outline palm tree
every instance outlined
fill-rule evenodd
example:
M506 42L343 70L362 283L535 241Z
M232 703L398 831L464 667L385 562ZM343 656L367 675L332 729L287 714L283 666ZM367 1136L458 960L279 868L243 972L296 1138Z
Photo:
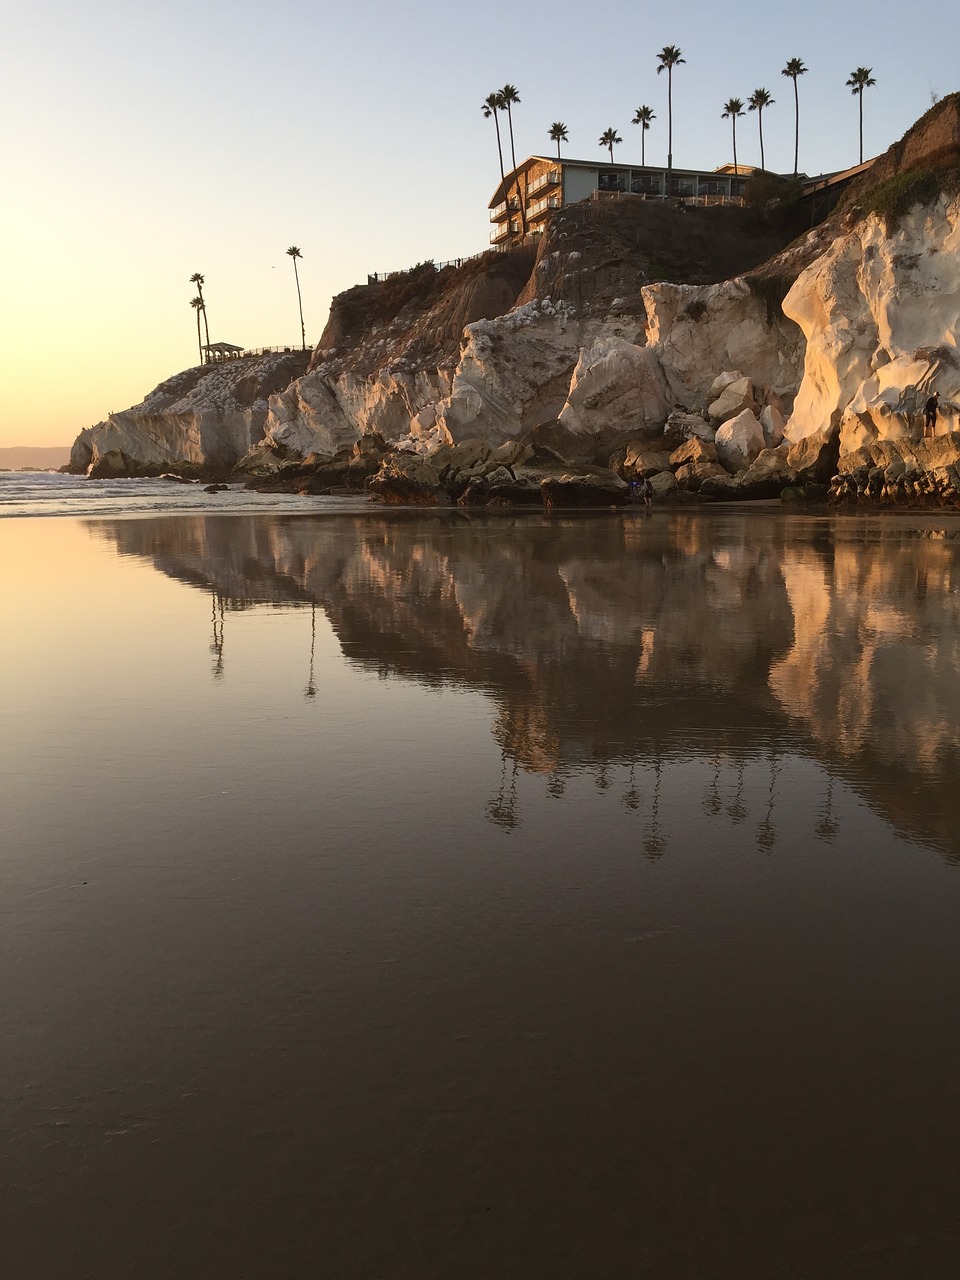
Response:
M498 114L503 106L501 96L497 91L488 95L481 108L485 118L493 117L495 122L501 178L504 178L503 156Z
M685 62L680 49L675 46L665 46L657 56L658 60L657 73L659 74L666 69L668 73L668 153L667 194L671 194L672 156L672 71L675 66Z
M201 297L197 296L192 299L190 303L191 307L195 309L196 313L197 329L199 359L201 366L203 363L203 348L201 331L200 326L200 316L203 309L203 301Z
M795 141L794 164L794 178L798 173L799 122L798 78L808 70L801 58L790 58L780 74L793 80L795 100Z
M765 164L762 125L762 111L766 107L775 103L771 95L765 88L757 88L748 100L748 107L750 111L756 110L758 114L759 137L760 145L761 170L765 170Z
M851 89L853 94L859 96L859 163L863 164L863 120L862 99L863 89L875 85L876 81L872 75L872 68L858 67L851 75L846 83Z
M734 174L738 173L736 145L736 119L744 115L744 102L738 98L731 98L724 105L724 109L722 113L722 118L730 118L732 123L733 160Z
M651 121L655 118L655 113L651 107L644 105L637 109L633 118L632 123L641 126L641 164L645 167L645 132L649 130Z
M200 309L203 315L206 342L208 346L210 341L205 304L202 291L204 280L204 276L200 273L194 273L190 278L190 283L197 285L197 292L200 302Z
M508 116L508 120L510 139L512 169L516 168L513 131L512 126L512 106L520 103L519 93L514 85L506 84L500 92L499 96L501 100L500 109L506 109Z
M551 140L556 142L558 161L561 157L560 152L560 143L568 141L568 133L567 128L563 122L554 122L551 126L549 132L549 136Z
M305 330L302 309L302 300L298 277L297 260L303 257L300 249L296 246L290 246L285 253L292 258L295 272L295 276L298 296L298 302L301 326L302 342L302 349L306 351Z
M600 146L609 148L611 164L614 164L613 146L622 143L622 138L619 136L614 128L609 128L600 136L599 143Z

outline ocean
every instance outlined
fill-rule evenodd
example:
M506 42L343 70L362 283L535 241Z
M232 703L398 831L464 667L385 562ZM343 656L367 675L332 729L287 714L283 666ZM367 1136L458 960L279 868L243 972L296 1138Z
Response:
M369 1278L373 1280L952 1277L960 1247L954 1188L960 1169L960 791L960 523L952 515L783 514L777 506L562 514L389 510L358 500L203 492L202 486L0 474L2 837L0 864L0 1234L5 1272L18 1280Z

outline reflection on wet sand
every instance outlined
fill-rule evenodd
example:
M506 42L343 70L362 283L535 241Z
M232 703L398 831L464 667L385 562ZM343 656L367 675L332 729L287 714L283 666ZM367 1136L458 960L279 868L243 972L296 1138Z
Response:
M703 813L745 823L744 773L762 766L768 773L765 800L754 804L758 846L771 849L785 756L812 756L845 779L901 830L950 852L958 814L953 794L960 739L960 568L956 530L935 521L785 518L777 513L711 513L564 519L405 514L306 518L192 516L94 525L121 553L147 559L164 573L211 593L213 674L223 677L230 612L262 604L310 606L311 625L304 655L305 697L315 698L316 608L327 616L348 659L381 673L434 686L454 681L484 690L497 706L494 731L502 756L501 778L488 806L489 819L508 830L522 821L517 772L544 775L549 795L560 797L570 773L593 772L599 792L616 787L627 810L646 810L644 847L651 857L662 852L665 838L659 811L663 767L693 755L709 762L711 780L702 801ZM829 839L837 832L831 792L815 814L817 838Z

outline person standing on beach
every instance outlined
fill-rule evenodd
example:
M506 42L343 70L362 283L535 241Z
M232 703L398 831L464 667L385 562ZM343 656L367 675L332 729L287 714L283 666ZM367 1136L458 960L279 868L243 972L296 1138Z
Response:
M939 394L935 391L926 401L924 407L924 419L923 436L926 437L928 430L931 435L936 435L936 424L939 405Z

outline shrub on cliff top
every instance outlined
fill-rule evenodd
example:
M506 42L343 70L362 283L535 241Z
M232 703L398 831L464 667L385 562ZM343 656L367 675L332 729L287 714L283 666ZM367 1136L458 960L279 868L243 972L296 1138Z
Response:
M916 205L932 203L946 187L946 175L941 169L919 168L896 174L865 192L859 202L865 213L873 213L883 218L888 235L898 225L903 217Z

